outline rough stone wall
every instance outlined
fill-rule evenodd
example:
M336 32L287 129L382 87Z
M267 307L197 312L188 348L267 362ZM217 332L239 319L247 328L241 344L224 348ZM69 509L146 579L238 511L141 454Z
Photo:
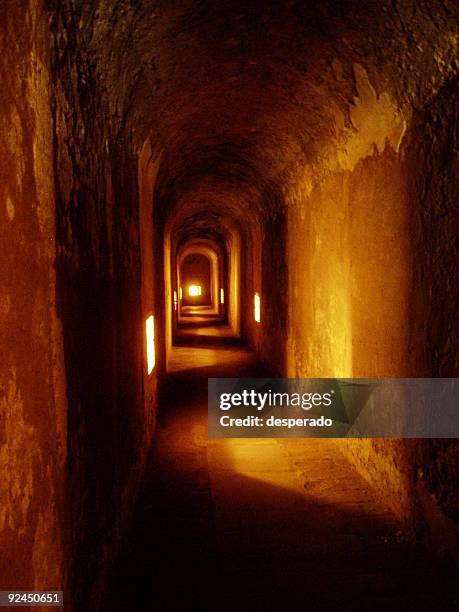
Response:
M410 224L412 239L412 286L413 296L411 312L411 345L420 347L418 375L433 376L457 376L459 369L458 339L459 331L459 315L457 297L459 282L457 229L459 225L458 141L459 137L458 79L457 75L447 80L436 96L428 105L413 116L409 133L407 133L403 169L408 178L409 197L413 204Z
M285 361L287 332L288 302L288 294L286 290L288 283L286 256L287 229L284 211L280 209L267 217L263 226L263 238L261 248L261 254L260 269L258 273L261 278L261 290L262 324L259 331L259 355L268 368L278 375L285 371ZM251 302L253 307L253 297Z
M156 420L156 402L158 382L166 367L166 346L164 330L166 326L164 312L164 301L163 274L157 279L158 265L156 253L158 238L155 234L153 220L154 199L153 194L159 164L160 156L155 154L147 140L139 156L138 171L139 199L140 214L139 212L142 290L142 304L143 322L153 313L155 329L155 357L156 361L154 371L149 375L146 368L144 368L143 384L144 416L143 429L146 436L146 447L149 447L154 433ZM162 256L158 259L162 261Z
M374 150L355 141L340 162L343 170L329 174L312 188L307 188L305 197L290 200L289 219L289 328L287 373L292 376L457 376L457 254L457 133L457 78L450 78L432 99L427 100L422 111L412 112L410 120L392 141L390 123L385 127L367 103L368 118L363 112L354 124L356 138L368 139L368 125L382 130L380 145L376 133L370 134ZM458 444L451 440L354 440L340 444L343 450L402 518L437 549L456 555L458 497L453 493L459 481ZM354 154L361 159L348 164Z
M457 310L458 272L456 263L458 259L457 229L458 225L457 148L457 77L446 81L436 96L419 112L414 114L407 133L399 163L406 186L405 195L409 213L408 222L409 249L407 285L403 302L404 317L406 322L402 346L405 353L406 370L410 376L457 376L457 353L458 339ZM375 482L387 500L395 500L392 504L398 512L410 522L421 537L442 554L451 554L459 560L458 537L459 533L458 520L459 503L456 493L459 483L459 446L456 440L391 440L350 443L347 450L368 477Z
M290 209L290 227L297 230L289 232L289 249L291 334L288 351L288 370L291 375L307 372L312 376L402 376L408 374L407 358L409 269L410 245L407 217L407 198L405 181L394 151L389 148L380 155L365 158L351 171L331 175L313 190L309 196Z
M457 235L459 220L458 142L459 138L458 76L447 80L431 104L413 117L412 128L408 136L404 165L409 177L409 194L414 204L411 222L413 229L412 278L413 303L410 315L411 323L411 348L418 346L419 375L438 377L459 376L458 356L459 312L457 299L459 290L459 245ZM459 542L459 440L413 440L413 462L410 477L415 487L420 509L419 529L423 529L423 536L435 547L441 550L451 549L459 564L459 546L453 548L451 544Z
M53 125L57 228L57 295L59 316L63 324L68 404L68 482L66 496L70 509L70 540L68 544L69 570L76 609L100 609L100 600L111 564L128 518L132 503L141 479L154 423L149 405L144 402L144 360L145 327L141 287L141 257L139 223L138 158L123 122L111 116L102 97L93 68L82 41L78 13L59 3L52 11L52 26L55 39L53 66L55 84L53 100Z
M53 179L53 162L52 121L50 106L50 37L47 18L40 1L0 3L0 71L2 87L0 106L0 352L2 359L0 376L0 589L61 589L66 587L63 529L65 521L64 495L66 470L66 398L61 323L56 315L55 289L56 285L55 206Z
M263 236L263 226L258 223L255 227L247 228L243 241L243 247L241 250L241 273L240 277L241 289L241 332L242 336L249 346L260 352L261 336L260 326L254 321L254 292L262 292L261 259ZM264 317L264 298L261 294L262 306L262 311L261 316Z

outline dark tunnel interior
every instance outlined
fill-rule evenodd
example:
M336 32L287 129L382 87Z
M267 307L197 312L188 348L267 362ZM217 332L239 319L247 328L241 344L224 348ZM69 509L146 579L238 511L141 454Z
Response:
M452 0L263 0L11 0L0 4L0 66L3 90L0 106L1 293L0 298L0 590L64 590L65 609L74 612L145 610L388 610L457 609L459 548L459 446L457 438L211 439L207 433L207 378L456 378L458 371L458 4Z

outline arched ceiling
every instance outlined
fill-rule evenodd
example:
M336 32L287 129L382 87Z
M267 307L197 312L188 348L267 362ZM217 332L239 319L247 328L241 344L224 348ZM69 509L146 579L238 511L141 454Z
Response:
M80 29L116 125L133 133L138 148L150 136L153 146L164 151L159 190L166 214L193 189L195 201L207 200L210 208L222 205L256 219L259 211L278 205L279 197L300 167L329 164L330 150L344 145L359 128L353 115L356 97L387 101L387 112L401 113L405 117L437 89L454 67L456 49L458 13L457 3L449 0L325 0L317 3L300 0L255 1L225 0L101 0L80 2ZM219 196L223 191L229 198Z
M240 225L236 223L232 217L231 212L226 209L210 208L204 206L193 211L193 203L181 210L179 216L175 219L170 228L170 234L174 250L179 250L188 244L198 241L205 241L215 245L220 250L225 251L228 247L232 240L232 237L236 234L240 235L241 231Z

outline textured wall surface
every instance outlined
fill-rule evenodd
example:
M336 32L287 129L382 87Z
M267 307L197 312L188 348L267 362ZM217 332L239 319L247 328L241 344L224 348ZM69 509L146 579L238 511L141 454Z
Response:
M0 588L61 589L65 581L64 544L63 540L66 442L66 398L61 325L56 315L55 287L56 283L52 132L51 128L49 31L40 1L0 5L0 69L2 88L0 111L0 262L1 287L0 308L0 353L3 359L0 374Z
M457 230L459 226L458 137L459 118L458 107L458 76L447 80L432 103L415 115L407 145L405 167L410 177L409 186L411 199L415 203L411 223L414 228L412 252L412 289L414 294L411 307L410 350L417 350L420 376L458 376L458 356L459 312L457 300L459 280ZM411 443L414 447L413 463L409 472L421 506L420 516L427 517L430 528L425 535L434 547L444 549L459 541L459 440L421 440ZM456 560L459 560L459 549L455 547Z
M154 423L151 413L152 405L144 402L145 389L154 402L154 391L145 380L144 338L146 302L142 303L142 256L152 256L140 249L138 178L138 161L128 134L112 121L97 86L93 71L81 40L74 14L56 8L52 24L55 42L53 62L55 83L53 120L56 171L58 310L63 325L68 404L68 465L69 475L67 500L70 506L71 538L69 543L71 584L77 610L90 605L96 610L109 568L141 478Z
M452 376L457 375L457 251L457 154L455 150L457 119L457 78L453 77L426 103L422 112L410 111L410 118L393 141L389 125L385 139L378 145L375 133L368 135L365 126L383 128L378 120L381 108L367 104L368 118L361 114L353 139L353 148L363 157L350 165L348 155L341 171L332 173L304 196L295 197L289 210L289 296L289 344L287 352L287 372L292 376ZM458 497L450 492L459 484L457 441L354 440L342 443L343 451L353 460L367 479L377 487L382 497L427 540L436 540L438 549L452 549L455 556L458 529L451 519L457 517ZM363 129L362 139L375 140L372 154L362 145L354 144ZM393 113L397 128L399 113ZM298 227L301 235L307 240L298 240Z

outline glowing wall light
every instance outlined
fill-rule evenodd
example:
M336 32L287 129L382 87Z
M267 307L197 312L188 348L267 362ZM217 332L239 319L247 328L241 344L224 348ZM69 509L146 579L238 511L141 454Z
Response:
M257 292L254 295L254 318L257 323L260 323L261 319L261 305L260 296Z
M223 304L224 304L225 300L224 290L222 287L220 290L220 303Z
M179 289L179 299L182 300L183 296L183 291L181 286Z
M177 291L174 290L173 294L174 310L177 310Z
M188 288L188 294L190 297L194 297L201 296L202 294L202 287L199 285L190 285Z
M146 320L146 340L147 362L147 373L151 374L155 366L155 337L154 322L154 318L151 314Z

